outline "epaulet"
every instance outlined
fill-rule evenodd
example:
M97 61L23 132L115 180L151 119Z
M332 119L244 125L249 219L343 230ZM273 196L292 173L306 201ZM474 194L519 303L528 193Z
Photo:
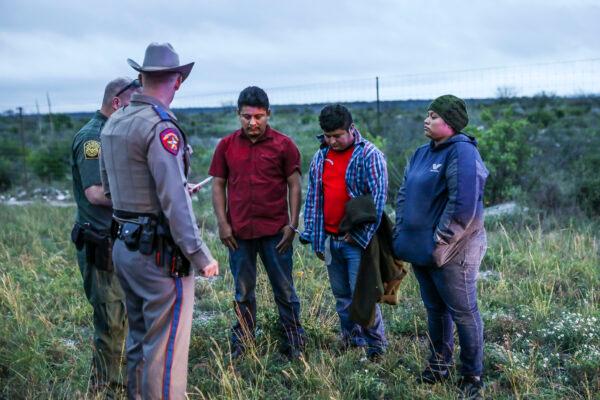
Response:
M162 108L156 105L152 105L152 106L154 110L161 120L162 121L171 121L172 123L172 119L170 115Z
M161 107L157 105L153 104L152 107L162 122L171 122L177 129L181 135L183 139L184 147L187 143L186 135L178 124L175 119L174 119ZM168 131L172 132L172 128L168 128L160 132L161 140L163 140L163 134ZM164 142L162 146L165 146ZM172 150L167 149L168 151Z

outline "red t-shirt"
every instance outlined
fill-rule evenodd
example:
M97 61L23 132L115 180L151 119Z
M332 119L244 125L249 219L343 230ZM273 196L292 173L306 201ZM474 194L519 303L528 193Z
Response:
M264 135L254 144L240 129L222 139L216 147L209 170L209 175L227 179L227 217L232 227L234 236L241 239L250 239L277 234L283 226L289 223L287 178L296 171L301 172L300 154L298 148L290 138L268 126Z
M323 179L324 209L324 219L325 231L330 233L339 234L339 225L344 215L346 202L350 199L347 190L345 178L347 168L354 149L354 145L345 150L340 152L328 150L324 163L322 181Z

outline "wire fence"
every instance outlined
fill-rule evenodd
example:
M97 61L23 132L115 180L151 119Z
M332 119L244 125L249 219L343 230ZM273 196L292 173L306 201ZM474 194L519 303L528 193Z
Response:
M446 93L452 93L460 97L476 99L487 98L521 96L528 97L542 92L559 96L575 96L600 94L600 58L531 64L513 66L450 70L441 70L437 72L413 73L337 81L310 83L287 86L264 87L273 105L342 102L363 102L404 100L431 99ZM13 110L21 106L26 114L65 113L76 111L93 111L98 105L98 98L89 96L82 100L63 101L52 98L52 93L41 92L40 97L43 102L33 99L29 104L13 104ZM184 108L227 107L235 105L241 87L223 91L188 93L176 96L172 106L176 108ZM2 112L9 108L4 103Z
M446 93L451 93L460 97L477 99L486 98L521 96L527 97L542 93L564 96L575 96L600 94L600 58L592 59L532 64L517 66L497 67L396 75L361 79L278 87L265 87L272 103L277 105L339 102L408 100L431 99ZM215 107L230 106L236 103L239 90L193 94L176 98L175 106L186 107Z

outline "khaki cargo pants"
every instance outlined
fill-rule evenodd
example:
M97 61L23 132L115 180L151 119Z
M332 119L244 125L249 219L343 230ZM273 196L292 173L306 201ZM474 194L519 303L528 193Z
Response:
M129 251L122 240L116 240L113 250L113 261L120 281L125 292L129 326L127 342L127 354L128 398L133 399L184 399L186 395L188 360L194 298L194 277L192 269L189 276L182 278L172 278L161 268L157 266L153 255L144 255L136 251Z

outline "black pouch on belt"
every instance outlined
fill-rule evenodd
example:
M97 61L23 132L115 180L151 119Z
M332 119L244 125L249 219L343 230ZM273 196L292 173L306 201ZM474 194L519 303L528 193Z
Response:
M127 222L122 225L120 230L119 239L122 239L129 251L137 251L139 247L139 238L141 229L141 225L134 223Z
M147 217L143 217L140 222L141 222L141 227L139 239L139 251L141 254L148 255L153 253L155 245L156 221Z

